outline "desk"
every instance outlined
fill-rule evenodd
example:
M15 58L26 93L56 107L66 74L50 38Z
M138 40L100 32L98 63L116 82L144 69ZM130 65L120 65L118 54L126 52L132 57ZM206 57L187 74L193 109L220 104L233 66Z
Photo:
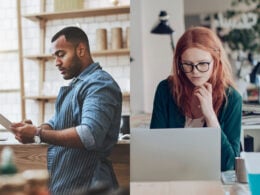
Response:
M225 195L224 189L222 187L220 182L214 181L173 181L171 182L131 182L130 187L131 194L136 195L169 195L173 194L182 195Z
M186 195L227 195L231 194L229 192L232 186L233 185L224 185L219 181L171 181L169 182L131 182L130 185L130 189L131 195ZM249 193L247 185L243 184L241 184L242 188L245 189L245 193L242 194L244 195L249 195Z
M24 170L31 169L47 169L46 156L48 144L22 144L17 141L12 134L8 135L8 141L0 141L0 153L5 146L9 146L13 149L15 158L14 161L17 167L19 172L23 172ZM130 177L130 145L128 140L122 140L117 143L112 151L110 158L113 164L114 169L120 186L129 187ZM2 133L1 131L1 135L3 135Z

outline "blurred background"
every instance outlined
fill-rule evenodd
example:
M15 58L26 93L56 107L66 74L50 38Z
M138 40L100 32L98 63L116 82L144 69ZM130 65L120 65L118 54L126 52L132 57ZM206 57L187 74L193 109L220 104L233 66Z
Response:
M173 56L173 53L170 42L170 37L172 35L175 43L185 30L191 26L201 25L211 28L219 35L230 58L232 65L235 79L236 78L239 90L245 101L251 101L255 103L259 103L259 96L255 97L248 97L247 89L255 88L259 88L259 78L260 70L258 70L260 59L260 0L221 0L217 1L209 0L174 0L170 1L168 0L154 1L145 0L141 1L135 1L131 2L131 22L131 38L131 56L133 60L131 63L131 113L134 115L140 113L151 113L153 104L153 99L156 87L159 82L164 79L170 74ZM171 34L155 34L151 33L152 28L157 25L160 20L159 16L162 9L168 13L167 22L174 32Z
M30 118L34 124L39 124L47 120L53 115L54 109L54 103L60 86L66 85L71 81L64 81L54 63L50 50L50 41L52 36L59 30L69 25L81 27L87 34L89 38L91 51L95 62L100 62L101 66L114 77L120 86L124 96L123 111L123 115L129 115L130 109L129 105L130 89L130 65L129 56L130 0L36 0L32 1L28 0L11 0L0 3L0 19L2 24L0 27L0 62L1 67L0 78L0 112L12 121L20 121L26 118Z

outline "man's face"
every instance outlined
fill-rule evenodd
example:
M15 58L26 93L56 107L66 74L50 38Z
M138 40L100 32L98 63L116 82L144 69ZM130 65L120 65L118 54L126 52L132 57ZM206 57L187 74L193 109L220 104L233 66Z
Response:
M77 76L81 73L82 69L82 64L76 53L76 49L73 44L69 42L66 40L64 34L57 39L57 40L52 43L52 50L53 48L52 54L55 58L55 64L58 68L62 75L65 80L72 79L72 78Z

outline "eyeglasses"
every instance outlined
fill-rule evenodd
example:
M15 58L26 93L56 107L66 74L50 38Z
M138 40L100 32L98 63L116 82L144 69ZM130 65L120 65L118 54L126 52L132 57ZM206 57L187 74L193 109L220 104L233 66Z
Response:
M185 73L188 73L193 72L194 67L200 72L207 72L209 69L209 65L212 63L210 62L200 62L196 64L188 63L180 63L181 70Z

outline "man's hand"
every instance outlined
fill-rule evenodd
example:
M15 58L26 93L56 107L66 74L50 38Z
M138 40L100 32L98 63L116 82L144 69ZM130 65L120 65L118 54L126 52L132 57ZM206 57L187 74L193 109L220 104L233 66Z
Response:
M32 125L33 124L31 120L29 119L25 119L24 121L23 119L23 123L30 124Z
M17 123L12 123L11 128L11 129L14 133L15 134L15 138L20 142L25 144L28 143L34 143L34 137L36 133L36 126L33 125L28 122L21 122Z

